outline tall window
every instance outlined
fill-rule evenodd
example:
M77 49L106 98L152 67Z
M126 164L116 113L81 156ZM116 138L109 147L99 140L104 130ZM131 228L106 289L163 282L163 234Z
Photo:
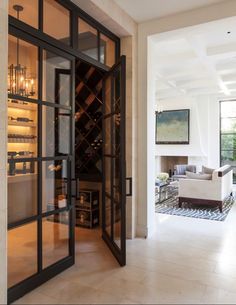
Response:
M230 164L233 168L233 180L235 184L236 182L236 100L232 101L224 101L220 103L220 161L222 166L226 164Z

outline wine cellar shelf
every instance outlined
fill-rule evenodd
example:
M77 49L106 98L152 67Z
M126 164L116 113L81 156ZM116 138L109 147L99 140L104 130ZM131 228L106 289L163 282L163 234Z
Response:
M35 174L35 162L30 160L30 158L36 157L37 153L37 105L33 103L30 103L12 99L8 99L8 175L10 183L22 181L32 178ZM19 162L21 158L25 159L29 158L29 161Z
M102 174L102 95L102 80L104 73L88 64L78 61L76 65L76 77L75 98L76 96L75 105L75 145L76 167L76 176L82 180L95 181L100 181Z

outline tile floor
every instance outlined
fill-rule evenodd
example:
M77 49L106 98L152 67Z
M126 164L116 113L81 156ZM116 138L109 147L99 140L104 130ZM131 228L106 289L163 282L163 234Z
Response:
M174 304L223 304L236 304L236 205L234 205L225 221L221 222L165 215L156 214L156 233L148 239L136 239L127 241L127 267L120 268L100 238L100 232L79 229L77 233L76 256L76 264L63 273L17 301L16 304L133 304L147 303Z

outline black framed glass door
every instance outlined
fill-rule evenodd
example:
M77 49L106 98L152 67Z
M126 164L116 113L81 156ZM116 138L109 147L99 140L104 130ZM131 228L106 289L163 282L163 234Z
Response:
M74 64L74 57L49 45L31 37L22 31L9 27L9 66L14 73L9 73L8 90L8 227L8 303L12 302L18 298L70 266L74 264L74 223L73 218L74 208L71 191L71 181L73 177L73 114ZM18 66L22 67L23 75L18 75Z
M121 56L119 62L111 68L103 81L103 204L102 209L103 213L102 232L102 237L107 244L118 261L122 266L126 264L126 218L125 214L126 204L126 179L125 144L125 69L126 65L125 56Z

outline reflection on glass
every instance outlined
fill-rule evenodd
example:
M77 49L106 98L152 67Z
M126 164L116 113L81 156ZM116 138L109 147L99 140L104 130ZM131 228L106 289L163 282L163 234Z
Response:
M34 223L27 224L8 231L8 287L11 287L36 273L37 273L37 222L32 222Z
M44 18L43 23L43 31L47 34L59 40L68 45L70 45L70 14L68 10L54 0L44 0L43 5L44 5L43 14Z
M80 18L79 17L78 28L79 35L78 40L78 49L83 53L94 59L98 60L98 41L97 30L84 21Z
M70 112L66 110L47 106L43 106L42 113L43 120L42 121L43 130L42 131L44 142L43 140L42 151L43 156L58 156L65 155L69 154L70 150Z
M104 64L110 67L112 67L115 63L115 42L103 34L101 34L100 37L100 61Z
M69 212L64 212L47 217L43 219L43 269L55 263L69 255Z
M68 106L70 103L70 99L68 98L70 95L70 70L71 66L70 61L53 53L47 51L43 51L43 100L49 102L60 104ZM63 82L66 78L66 83Z
M22 10L20 10L19 19L23 22L35 28L38 28L38 0L32 0L28 1L22 0L9 0L9 15L13 16L13 17L17 18L17 11L14 7L15 5L23 7L22 8Z
M67 206L67 160L61 161L46 161L42 163L42 200L43 200L42 204L42 208L43 212L50 211L60 208L63 208Z
M37 177L38 179L36 162L31 161L27 162L18 162L14 159L13 152L9 152L13 155L10 157L8 152L8 223L10 224L27 218L33 216L37 214Z
M8 50L9 48L8 57L8 93L11 94L20 95L24 97L37 98L38 96L38 89L37 91L38 83L38 48L35 46L23 40L17 38L11 35L8 35Z
M111 201L110 197L106 196L105 199L105 225L106 231L109 236L111 236Z

